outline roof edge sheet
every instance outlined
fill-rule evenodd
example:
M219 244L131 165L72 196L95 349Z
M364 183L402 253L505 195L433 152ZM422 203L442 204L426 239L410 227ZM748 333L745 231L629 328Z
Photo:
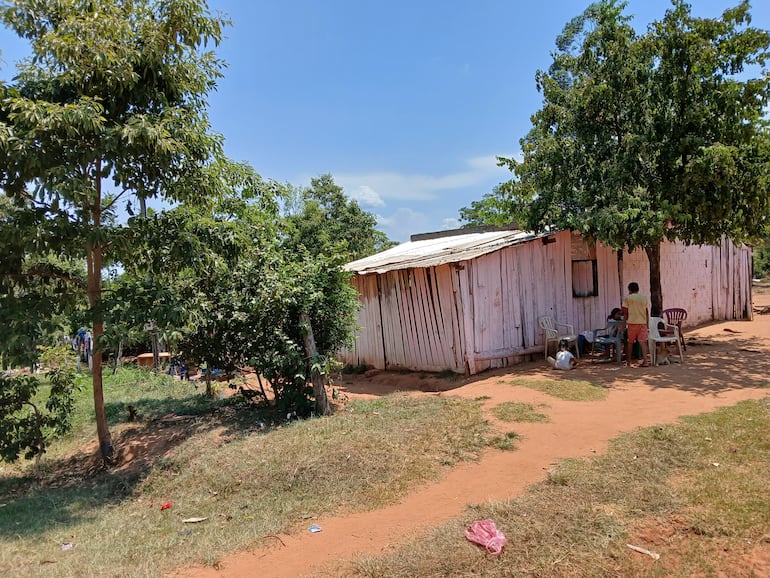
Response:
M537 234L530 232L514 230L473 233L406 242L374 255L345 264L344 269L358 274L383 273L390 271L411 268L420 268L464 261L471 259L511 246L531 241L537 238L555 234L551 232Z

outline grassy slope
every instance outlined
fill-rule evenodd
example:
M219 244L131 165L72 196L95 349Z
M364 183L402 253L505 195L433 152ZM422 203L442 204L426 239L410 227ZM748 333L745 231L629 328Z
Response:
M439 476L442 469L460 460L475 459L489 441L479 403L441 397L417 400L398 395L352 404L331 418L270 425L264 431L256 427L257 420L269 420L269 415L235 398L216 401L202 399L190 385L135 373L108 384L106 396L113 435L136 457L130 467L105 472L95 468L94 451L71 455L76 446L93 437L88 392L83 391L74 433L66 440L59 441L46 458L47 480L42 488L26 476L22 465L2 466L0 476L0 556L0 576L155 576L182 563L199 562L214 563L225 552L250 545L267 535L291 529L317 515L373 508L398 499L414 486ZM128 404L135 406L144 420L135 424L126 423ZM150 458L144 443L162 447L167 453ZM193 417L176 422L159 419L169 413ZM182 520L193 517L208 518L203 523L185 524ZM161 512L160 505L170 501L175 505ZM74 545L67 551L60 547L68 542Z

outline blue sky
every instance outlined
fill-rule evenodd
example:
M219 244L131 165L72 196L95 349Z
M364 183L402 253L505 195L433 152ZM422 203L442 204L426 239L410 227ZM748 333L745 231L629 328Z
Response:
M549 66L555 39L566 22L583 11L589 1L549 0L534 2L504 0L208 0L211 11L222 10L234 22L217 53L229 64L215 94L211 94L209 113L214 129L224 135L228 157L251 164L263 177L297 185L308 185L311 178L329 172L350 197L378 216L380 227L393 240L406 241L410 234L458 227L459 209L480 198L511 175L495 164L495 156L514 156L542 99L535 89L535 72ZM638 29L663 16L669 0L630 0L626 13L631 14ZM7 31L0 28L1 78L12 77L12 65L23 51L23 44ZM739 0L692 0L694 15L716 17ZM770 1L752 1L753 25L770 30Z

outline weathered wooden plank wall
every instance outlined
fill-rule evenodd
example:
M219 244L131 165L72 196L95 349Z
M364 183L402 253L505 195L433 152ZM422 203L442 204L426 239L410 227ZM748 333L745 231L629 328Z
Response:
M344 363L369 365L380 369L395 368L429 371L453 370L473 373L518 362L522 353L531 353L544 345L544 337L537 319L545 314L575 326L577 332L604 327L608 312L621 304L617 251L601 245L592 250L597 262L597 296L572 297L572 258L575 242L569 232L563 231L542 239L508 247L472 260L426 268L389 271L383 274L356 276L353 282L361 296L361 309L358 314L359 333L354 346L339 355ZM719 319L745 319L751 317L751 249L724 241L720 245L703 247L669 243L661 249L661 266L664 307L683 307L688 310L688 325ZM638 282L643 293L649 294L649 270L646 254L642 251L622 254L623 296L630 281Z
M353 346L340 352L338 356L343 363L353 365L364 364L380 369L405 368L428 371L441 371L447 369L458 372L465 370L461 344L461 330L452 282L453 267L448 264L436 267L390 271L383 274L355 276L352 280L360 295L361 306L357 315L358 333Z
M736 245L725 239L718 246L687 246L680 242L668 243L661 246L661 282L663 297L663 308L680 307L688 310L688 318L684 325L692 326L709 321L729 319L751 319L751 275L752 249L744 245ZM624 255L624 277L625 285L632 281L639 282L641 292L649 295L649 262L643 250Z

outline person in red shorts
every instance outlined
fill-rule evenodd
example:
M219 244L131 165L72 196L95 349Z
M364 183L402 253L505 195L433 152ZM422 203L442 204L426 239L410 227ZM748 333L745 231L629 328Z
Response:
M645 367L649 366L648 359L648 334L649 312L649 303L647 297L639 293L639 285L635 282L631 282L628 286L629 295L624 300L622 304L623 315L627 326L626 360L627 366L631 365L633 346L634 342L638 340L642 351L642 358L641 367Z

